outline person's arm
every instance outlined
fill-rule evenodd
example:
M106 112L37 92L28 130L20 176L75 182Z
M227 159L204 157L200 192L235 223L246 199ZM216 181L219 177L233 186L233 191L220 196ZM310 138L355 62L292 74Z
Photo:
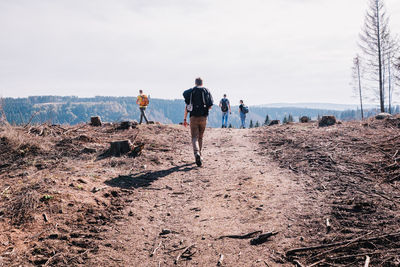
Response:
M231 109L230 102L228 100L228 103L229 113L232 114Z
M136 104L140 105L139 104L140 102L139 99L139 95L137 98Z
M219 103L219 107L222 107L222 99Z
M184 118L184 120L183 124L186 128L188 124L187 122L187 118L188 112L185 104Z

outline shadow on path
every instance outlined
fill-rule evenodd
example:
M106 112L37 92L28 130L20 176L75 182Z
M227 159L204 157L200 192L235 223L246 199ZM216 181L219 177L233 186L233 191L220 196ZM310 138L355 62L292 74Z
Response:
M124 176L125 175L121 175L115 178L105 181L105 185L106 184L113 187L117 187L125 189L136 188L147 187L151 185L155 181L159 179L169 175L175 172L187 172L192 170L197 167L192 163L189 164L185 164L180 166L173 167L169 169L151 172L141 173Z

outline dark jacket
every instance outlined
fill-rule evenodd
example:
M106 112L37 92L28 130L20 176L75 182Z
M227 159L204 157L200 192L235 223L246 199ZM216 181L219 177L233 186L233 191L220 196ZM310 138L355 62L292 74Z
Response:
M196 87L188 89L189 90L184 91L183 96L185 100L186 105L189 105L191 100L193 107L193 109L190 113L190 117L195 116L195 117L208 116L209 114L209 108L213 106L213 99L211 94L207 88L203 87L196 86Z

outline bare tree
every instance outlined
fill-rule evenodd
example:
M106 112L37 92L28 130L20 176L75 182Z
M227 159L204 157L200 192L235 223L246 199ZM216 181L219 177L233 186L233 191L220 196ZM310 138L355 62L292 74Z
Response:
M354 58L353 62L353 66L352 71L353 71L352 75L355 91L356 91L358 96L359 96L360 101L361 115L362 120L364 120L363 103L363 99L362 88L361 79L362 75L361 70L361 66L360 68L361 63L360 56L358 55Z
M4 99L1 96L0 98L0 125L8 125L8 123L4 109L5 103Z
M370 74L372 79L378 82L379 87L378 88L380 107L381 112L385 112L385 77L387 73L385 71L385 65L387 65L388 54L392 54L395 48L395 44L390 35L389 22L384 4L384 0L369 0L369 8L365 17L365 23L361 34L360 35L360 42L359 44L368 61L366 62L369 67L368 71Z

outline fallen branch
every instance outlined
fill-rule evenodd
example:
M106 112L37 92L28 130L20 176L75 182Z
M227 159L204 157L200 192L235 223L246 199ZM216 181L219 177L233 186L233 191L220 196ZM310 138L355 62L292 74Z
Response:
M259 236L251 240L250 243L252 245L258 245L266 242L271 237L278 234L278 232L270 232L268 233L259 235Z
M329 218L326 218L326 225L327 233L329 233L331 229L331 224Z
M331 261L343 260L355 258L359 257L363 257L371 255L387 254L388 253L395 252L396 254L400 252L400 249L392 249L390 250L383 250L373 251L371 252L358 254L350 255L335 257L328 257L328 260Z
M159 245L154 249L150 255L150 257L153 257L158 249L161 247L162 243L162 241L160 241Z
M194 256L194 253L190 253L190 249L196 246L194 245L196 244L193 244L185 248L183 252L178 255L174 262L174 264L178 264L179 261L181 257L190 258L193 254ZM184 254L186 253L189 252L190 254L185 256Z
M365 263L364 267L369 267L370 262L370 258L367 254Z
M32 121L34 117L36 117L37 114L41 112L39 111L37 111L33 114L32 115L29 120L28 123L25 124L23 128L25 128L30 125L30 124Z
M260 234L263 232L261 231L256 231L243 235L227 235L221 236L216 240L225 238L240 239L248 239L253 237L258 234Z
M299 171L291 166L292 165L289 165L289 169L296 173L300 172Z
M56 254L50 257L43 266L50 266L51 263L53 259L59 256L59 255L63 255L63 253L56 253Z
M5 194L8 189L10 189L11 186L9 186L5 188L0 195L1 195Z
M384 238L400 236L400 232L396 232L398 233L387 234L379 236L363 239L355 239L347 241L334 243L322 245L308 247L298 248L286 251L286 255L287 257L291 255L295 254L299 252L303 252L321 249L329 248L339 246L347 245L351 243L355 243L366 242Z
M221 266L224 258L224 255L222 254L220 254L220 257L217 263L217 266Z
M298 260L293 260L293 263L298 267L304 267L303 263L302 265Z

